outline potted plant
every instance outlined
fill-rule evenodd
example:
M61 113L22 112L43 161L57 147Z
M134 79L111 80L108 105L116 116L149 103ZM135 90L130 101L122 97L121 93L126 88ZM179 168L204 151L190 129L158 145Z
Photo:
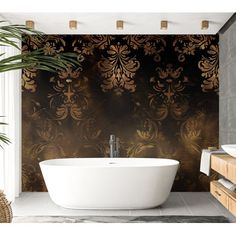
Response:
M65 69L69 66L74 66L79 65L83 59L81 55L73 53L56 53L48 55L41 48L29 51L23 51L17 55L12 56L3 58L5 53L0 54L0 73L18 69L31 69L44 70L52 72ZM23 41L24 39L23 34L33 34L38 40L43 42L44 38L45 37L43 33L36 30L34 30L23 25L11 25L4 21L0 21L0 47L5 46L10 47L14 47L21 50L18 45L16 41ZM2 190L0 190L0 223L5 222L12 222L12 212L10 204L7 200ZM9 138L4 133L0 133L0 146L3 147L2 143L9 144L10 142ZM4 122L0 122L0 125L7 125Z
M10 204L10 202L8 202L2 190L0 190L0 223L5 222L11 222L12 218L12 212ZM3 148L2 143L9 144L10 142L9 138L3 133L0 132L0 147ZM0 122L0 125L6 125L6 123L2 122Z

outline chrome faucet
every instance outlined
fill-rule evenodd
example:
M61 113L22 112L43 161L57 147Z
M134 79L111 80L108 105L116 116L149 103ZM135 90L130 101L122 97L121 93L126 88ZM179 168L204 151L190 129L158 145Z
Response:
M119 157L119 149L120 147L119 138L116 138L115 135L110 135L110 141L109 139L110 149L110 156L111 158L115 157Z

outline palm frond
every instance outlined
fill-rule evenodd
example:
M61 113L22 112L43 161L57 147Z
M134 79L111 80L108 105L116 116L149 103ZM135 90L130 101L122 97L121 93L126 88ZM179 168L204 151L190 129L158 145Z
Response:
M43 32L32 29L27 27L23 25L13 24L15 25L10 25L5 21L0 21L0 44L4 45L5 46L12 46L18 49L20 49L16 42L12 39L24 40L24 38L22 38L22 35L27 34L32 34L36 35L39 39L43 41L44 37L44 36Z
M0 146L2 149L3 147L1 144L2 143L8 144L11 143L9 138L7 137L5 133L1 133L0 131ZM0 125L6 125L8 124L4 122L0 122ZM4 117L5 116L0 116L0 117Z
M0 133L0 147L3 148L3 145L2 147L1 143L10 144L11 142L9 138L7 137L5 133Z
M54 72L57 70L61 70L65 69L70 65L75 65L80 66L80 61L76 58L78 58L78 55L69 53L61 53L55 57L51 56L45 55L42 49L38 49L31 52L27 52L0 60L0 73L12 70L28 68L32 68L40 70L44 70L52 72Z
M20 53L17 55L12 56L2 59L5 55L4 53L0 53L0 73L13 70L22 69L35 69L48 71L53 72L60 70L64 70L70 66L80 67L83 60L83 56L76 53L60 53L52 55L46 55L42 48L41 49L37 49ZM45 39L45 35L41 32L27 27L23 25L16 25L18 24L11 25L4 21L0 21L0 47L4 46L13 47L21 50L18 43L19 41L23 42L27 38L21 36L25 35L29 35L33 34L37 39L38 41L43 43ZM5 133L0 133L0 148L2 143L9 144L10 142L9 138L7 137ZM0 125L8 125L5 123L0 121Z
M83 58L82 56L76 53L60 53L53 55L45 55L44 49L40 48L41 49L36 49L32 51L27 51L17 55L2 59L1 58L5 54L0 54L0 73L3 72L20 69L33 68L39 70L43 70L53 72L60 70L63 70L70 66L80 67L82 62ZM0 21L0 46L7 46L14 47L20 49L18 45L17 40L23 41L26 37L22 37L22 35L27 35L32 34L36 37L39 42L43 43L45 39L45 35L42 32L28 28L23 25L10 25L4 21Z

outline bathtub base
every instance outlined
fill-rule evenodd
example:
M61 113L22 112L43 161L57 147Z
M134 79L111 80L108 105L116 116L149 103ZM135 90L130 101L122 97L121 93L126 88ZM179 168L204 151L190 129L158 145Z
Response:
M93 208L89 207L85 208L81 207L70 207L66 206L58 205L59 206L66 209L81 210L109 210L107 211L112 210L110 211L114 210L118 210L116 211L121 210L144 210L157 208L157 207L162 205L163 204L151 207L146 207L138 208L140 207L132 208L121 208L123 207L119 208L114 208L116 207L112 208L113 207L109 208L103 207L95 208L91 207Z
M66 209L83 210L114 210L141 210L152 209L157 208L157 207L162 205L165 201L163 203L150 206L151 205L146 206L126 207L128 206L122 207L108 207L104 206L96 207L91 207L75 206L60 204L53 202L57 205ZM168 199L167 197L166 201Z

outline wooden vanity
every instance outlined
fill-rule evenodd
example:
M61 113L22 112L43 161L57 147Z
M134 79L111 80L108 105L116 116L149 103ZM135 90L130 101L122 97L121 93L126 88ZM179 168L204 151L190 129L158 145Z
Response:
M229 156L231 155L225 154L212 154L211 157L211 168L227 179L231 181L232 183L236 184L236 158ZM211 181L210 186L210 191L213 196L226 208L235 216L236 216L236 192L231 191L225 187L217 181Z

